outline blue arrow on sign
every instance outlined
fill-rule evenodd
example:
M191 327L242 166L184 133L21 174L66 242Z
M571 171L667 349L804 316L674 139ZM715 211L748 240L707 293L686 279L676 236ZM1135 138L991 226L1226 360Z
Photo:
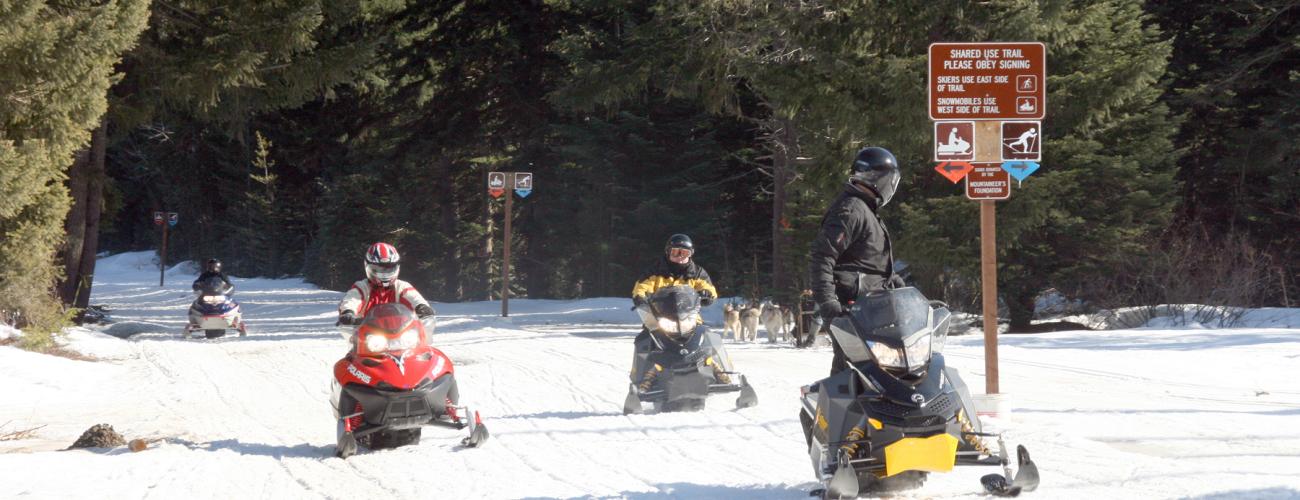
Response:
M1001 168L1018 181L1022 181L1037 170L1039 169L1039 164L1031 161L1013 161L1002 163Z
M530 195L532 190L530 189L515 189L515 193L519 195L521 198L525 198Z

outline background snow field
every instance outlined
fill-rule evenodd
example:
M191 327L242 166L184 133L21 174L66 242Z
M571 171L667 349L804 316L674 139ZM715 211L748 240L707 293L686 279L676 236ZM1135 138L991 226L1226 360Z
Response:
M69 331L68 346L104 361L77 361L0 346L0 366L5 366L0 432L42 426L31 439L0 441L0 497L65 498L762 498L801 499L815 486L797 416L799 387L826 374L830 348L798 350L782 345L727 343L736 366L749 377L759 396L759 406L735 412L733 395L715 395L701 413L622 416L637 322L626 298L567 301L511 300L512 318L499 318L499 302L440 304L435 343L455 361L463 402L480 411L493 436L481 450L460 448L461 432L427 427L419 445L334 459L334 427L329 402L332 365L347 347L332 325L339 295L296 280L235 279L236 297L243 305L250 337L182 341L192 273L182 265L172 269L162 289L148 253L129 253L100 260L92 302L112 309L113 325ZM1026 444L1040 467L1043 485L1028 498L1297 498L1300 490L1300 309L1254 311L1259 328L1159 328L1001 337L1001 385L1013 413L985 424L1006 431L1009 444ZM982 498L978 478L992 468L960 468L950 474L932 475L926 486L903 497ZM162 438L142 453L119 449L59 451L96 423L110 423L128 439ZM970 335L950 338L946 354L976 393L983 390L982 338ZM705 314L717 326L720 305Z

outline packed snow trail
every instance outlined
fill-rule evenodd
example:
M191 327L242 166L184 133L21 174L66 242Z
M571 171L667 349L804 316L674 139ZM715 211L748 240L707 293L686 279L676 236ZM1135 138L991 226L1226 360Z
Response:
M419 445L334 459L334 425L329 404L331 368L347 347L332 325L339 295L295 280L236 279L236 299L242 303L250 337L182 341L191 276L175 269L161 290L147 254L133 253L101 259L92 301L110 308L115 323L103 329L127 341L80 328L71 331L70 346L106 361L76 361L0 347L0 362L8 369L3 394L11 404L0 405L0 431L44 425L33 439L0 442L0 497L253 498L563 498L804 498L815 485L797 417L797 388L826 374L830 350L728 343L732 358L758 390L759 406L735 412L733 394L712 396L702 413L621 415L637 322L627 299L512 300L511 319L498 318L500 303L438 304L439 320L434 342L455 361L463 402L480 411L493 436L480 450L457 446L463 432L426 427ZM1012 416L987 422L1030 450L1043 473L1038 498L1300 498L1300 387L1291 379L1300 368L1300 310L1274 310L1287 328L1140 330L1003 336L1001 352L1002 390L1012 396ZM95 423L109 423L128 438L164 438L145 451L58 451ZM934 474L923 488L903 496L980 499L978 478L993 468L960 468L949 474ZM982 342L976 335L950 338L948 358L977 393L983 387ZM718 324L716 305L705 317Z

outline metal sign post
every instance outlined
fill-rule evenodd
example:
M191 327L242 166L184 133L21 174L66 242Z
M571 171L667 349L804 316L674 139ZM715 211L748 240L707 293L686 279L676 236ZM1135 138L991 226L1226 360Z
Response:
M964 176L966 197L980 202L980 264L985 348L986 394L998 394L996 215L995 200L1009 199L1011 176L1020 181L1037 170L1041 155L1041 121L1045 115L1046 100L1045 45L1040 42L984 42L980 43L933 43L928 50L928 113L934 124L934 160L941 163L934 170L956 184Z

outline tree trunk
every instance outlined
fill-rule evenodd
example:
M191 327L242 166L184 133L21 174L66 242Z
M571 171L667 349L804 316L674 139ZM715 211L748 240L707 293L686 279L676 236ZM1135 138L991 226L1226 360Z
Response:
M92 133L91 158L89 164L87 198L84 235L80 263L78 289L76 296L75 307L85 309L88 305L95 270L100 222L103 206L103 195L106 178L106 125L102 122Z
M455 183L454 166L444 163L440 168L442 179L438 184L438 193L437 197L440 201L440 229L443 239L447 244L443 251L443 268L445 288L444 296L453 301L463 300L462 280L460 263L461 245L458 229L458 205L455 195Z
M1006 303L1010 319L1009 331L1014 332L1024 332L1029 331L1034 313L1036 293L1031 287L1026 289L1002 296L1012 298ZM1006 292L1013 292L1009 288Z
M88 147L78 153L68 172L67 186L72 203L65 220L66 241L61 253L64 271L64 278L57 287L62 303L71 307L76 300L76 293L79 288L80 272L80 265L85 234L85 222L88 186L89 182L88 175L91 148Z
M770 147L772 155L773 201L771 226L772 230L772 288L770 296L786 298L792 292L784 258L788 246L786 235L784 231L787 200L787 187L793 175L794 152L797 147L796 139L792 129L793 125L792 120L783 118L770 121L774 127L770 132Z
M78 154L68 172L68 187L72 205L65 219L66 243L61 256L65 272L65 276L58 286L58 292L63 303L68 306L84 308L87 304L94 267L94 258L97 248L99 219L102 211L102 199L105 147L105 124L101 123L92 133L92 140L89 146Z
M492 213L493 201L489 195L483 202L483 224L484 230L482 246L482 252L480 256L481 264L480 283L475 292L483 300L493 300L492 291L492 282L493 270L491 265L494 251L494 222ZM484 166L479 189L487 185L487 178L488 168Z

